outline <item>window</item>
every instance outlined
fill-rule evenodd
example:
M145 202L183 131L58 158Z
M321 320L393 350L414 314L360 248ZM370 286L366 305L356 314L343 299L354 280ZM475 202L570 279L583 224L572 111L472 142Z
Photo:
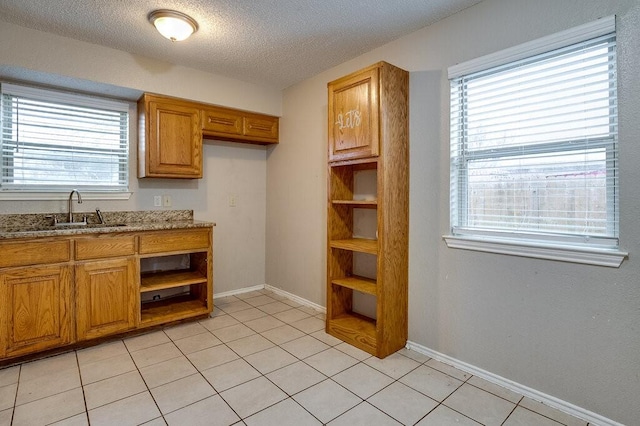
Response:
M1 84L1 169L0 194L9 192L68 193L72 188L92 192L111 193L128 191L128 103L9 84Z
M613 17L485 58L450 68L451 104L451 236L480 241L508 241L517 245L573 247L587 249L618 250L618 159L615 19Z

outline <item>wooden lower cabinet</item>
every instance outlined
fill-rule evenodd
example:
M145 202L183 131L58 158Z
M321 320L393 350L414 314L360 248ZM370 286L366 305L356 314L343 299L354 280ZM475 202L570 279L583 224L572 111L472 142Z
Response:
M10 359L91 340L207 315L213 310L213 227L199 227L194 228L67 236L0 241L0 362Z
M138 270L135 258L123 258L88 262L76 266L76 317L77 337L78 341L101 337L133 329L136 325L138 307Z
M71 267L66 265L54 265L56 266L30 267L11 269L0 272L0 287L2 295L2 334L2 357L14 357L68 344L73 341L72 322Z

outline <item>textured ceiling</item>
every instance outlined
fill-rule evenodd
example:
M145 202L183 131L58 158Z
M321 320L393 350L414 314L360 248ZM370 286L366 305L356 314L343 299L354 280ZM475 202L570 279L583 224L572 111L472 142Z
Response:
M278 88L285 88L359 55L430 24L479 2L480 0L123 0L0 0L0 19L18 25L56 34L246 81ZM175 9L190 15L199 23L199 31L187 41L172 43L159 35L146 19L150 11L161 8Z

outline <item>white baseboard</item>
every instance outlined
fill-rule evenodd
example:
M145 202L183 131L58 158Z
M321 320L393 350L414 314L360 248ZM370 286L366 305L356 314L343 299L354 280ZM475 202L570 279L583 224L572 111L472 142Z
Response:
M611 426L624 426L622 424L580 407L560 399L528 387L495 374L423 346L414 342L408 341L406 345L407 349L413 350L461 370L523 395L529 398L566 413L589 422L590 425Z
M265 289L291 300L326 314L326 308L320 305L316 304L298 296L267 284L263 284L250 287L246 287L241 289L233 290L221 293L214 293L214 299L222 298L230 296L233 296L253 291Z
M578 406L513 381L459 360L411 341L407 341L406 348L421 353L439 361L513 391L553 408L589 422L592 426L624 426L624 425ZM222 293L214 294L215 299L265 289L309 307L322 312L326 314L326 308L291 293L267 284L263 284Z
M261 284L263 285L258 285L250 287L246 287L241 289L233 290L221 293L215 293L214 291L214 299L222 298L230 296L232 296L258 290L261 290L265 288L265 284Z
M317 304L293 294L283 290L277 288L267 284L265 284L264 288L277 294L297 302L302 305L310 307L325 314L326 314L326 307Z

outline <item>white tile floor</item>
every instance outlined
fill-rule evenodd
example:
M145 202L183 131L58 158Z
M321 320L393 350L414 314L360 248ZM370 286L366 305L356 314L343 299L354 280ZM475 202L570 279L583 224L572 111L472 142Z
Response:
M403 425L583 425L587 423L415 352L405 350L380 360L325 334L323 314L263 290L217 300L213 316L203 321L190 323L6 368L0 370L0 425L195 425L259 425L296 426L325 424L354 426Z

